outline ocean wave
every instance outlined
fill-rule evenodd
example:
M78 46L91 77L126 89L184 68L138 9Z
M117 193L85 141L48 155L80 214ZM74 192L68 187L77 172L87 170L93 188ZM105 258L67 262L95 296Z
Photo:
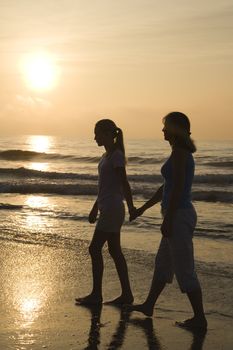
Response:
M17 150L7 150L5 151L1 151L0 154L0 159L5 160L14 161L18 161L22 160L29 161L34 159L37 158L49 159L58 157L58 155L56 154L50 154L38 152L31 151Z
M47 194L70 195L97 195L98 189L96 184L86 183L87 184L79 183L48 183L44 182L40 183L33 181L35 182L25 182L21 183L17 182L12 183L8 182L4 182L0 183L0 193L8 193L31 194ZM208 191L193 191L192 196L193 200L197 201L218 202L229 203L233 203L233 195L231 192L212 190ZM134 195L141 196L148 198L154 194L154 190L149 187L142 188L139 184L135 186L132 186L132 191Z
M97 181L97 175L89 174L72 173L54 172L49 172L36 170L23 167L18 168L0 168L0 175L14 177L28 178L55 179L68 179L93 180ZM233 184L233 174L207 174L205 175L195 175L194 179L194 183L199 184L215 184L226 185ZM128 175L128 180L137 183L149 183L147 184L156 183L161 183L163 180L160 174L151 175L145 174L136 174L132 175Z
M19 210L23 208L23 205L15 205L7 203L0 203L0 210Z
M233 168L233 161L215 161L211 162L206 162L201 165L205 165L206 167L206 165L219 168L223 167L226 168Z
M75 184L67 184L45 183L25 183L21 184L17 183L0 183L0 193L8 193L31 194L37 194L39 193L44 194L48 194L71 195L97 195L97 186L88 184L89 185Z
M43 161L56 160L61 160L91 162L97 163L99 161L100 157L77 157L74 155L69 155L53 153L45 153L32 151L18 150L8 150L4 151L0 151L0 159L4 160L13 161L24 161L39 160Z
M217 190L212 190L208 191L194 191L192 192L192 196L193 200L211 202L218 202L229 203L233 203L233 193L225 191Z
M67 210L61 210L48 207L49 208L34 208L27 205L16 205L4 203L0 204L0 209L9 209L17 211L23 209L23 215L28 215L28 213L35 215L39 217L45 217L49 219L65 220L69 221L84 222L88 223L88 213L80 213L74 212ZM233 241L232 228L225 225L221 225L217 228L211 227L209 228L198 225L195 231L195 236L204 238L208 239L221 240ZM155 218L144 216L139 219L132 222L128 222L128 217L125 221L124 226L127 227L135 227L136 230L148 230L148 232L160 232L161 219L155 221Z
M7 161L30 161L34 160L41 161L52 161L61 160L69 162L92 163L96 163L100 160L101 156L79 156L74 153L74 154L53 153L39 152L20 149L8 149L6 150L0 150L0 159ZM224 157L223 159L218 159L206 155L202 157L200 156L196 159L198 164L200 159L200 165L206 167L229 168L233 168L233 162L232 158L228 157ZM157 164L162 164L164 161L166 159L160 156L156 157L150 154L150 155L137 156L132 155L127 157L128 164L136 164L141 165L146 164L150 165Z
M64 160L76 162L98 163L101 157L89 156L84 156L80 157L73 155L69 155L53 153L37 152L33 151L19 150L6 150L4 151L0 151L0 159L4 160L13 161L26 161L39 160L43 161L60 160ZM127 157L127 161L131 163L142 164L157 164L162 162L162 160L157 158L151 157L142 157L130 156L132 157Z
M151 157L142 157L130 156L132 157L127 157L128 164L129 163L146 164L157 164L161 163L161 165L164 160L165 159L163 159Z
M223 240L221 239L233 241L232 231L231 230L227 230L225 226L225 229L221 229L219 228L216 230L212 228L210 229L201 228L197 227L195 230L195 236L209 238L217 240ZM230 233L232 234L229 234Z
M6 175L25 178L29 178L54 179L79 179L88 180L92 179L93 180L97 180L97 176L96 175L84 174L72 173L52 172L48 172L31 169L21 167L19 168L0 168L0 175L6 176L4 175Z
M194 179L194 183L198 183L202 184L203 183L228 185L229 184L233 184L233 174L206 174L204 175L195 175Z

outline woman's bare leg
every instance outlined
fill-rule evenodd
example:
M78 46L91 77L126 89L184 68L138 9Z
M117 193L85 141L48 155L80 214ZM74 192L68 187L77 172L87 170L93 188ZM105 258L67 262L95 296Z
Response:
M151 317L153 314L154 306L159 296L165 287L166 283L158 279L156 275L155 270L154 273L150 289L149 293L144 303L131 306L130 309L132 311L137 311L142 313L148 317Z
M203 306L202 293L201 287L199 288L194 290L190 292L187 292L187 295L191 304L194 313L194 317L191 319L187 320L183 322L183 325L188 327L191 328L197 328L206 329L207 327L207 320L206 320Z

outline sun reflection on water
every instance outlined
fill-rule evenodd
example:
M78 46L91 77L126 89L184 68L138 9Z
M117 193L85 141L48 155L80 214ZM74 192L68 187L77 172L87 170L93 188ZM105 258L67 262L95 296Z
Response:
M42 217L38 215L34 215L30 214L31 215L27 215L26 220L26 225L28 229L37 229L41 228L41 227L46 225L46 221L45 218Z
M25 204L33 208L40 208L47 207L49 204L49 198L44 196L35 195L31 195L25 200Z
M47 152L48 154L54 144L54 140L53 137L44 135L32 135L27 138L27 141L28 147L30 151L38 153L35 156L38 161L34 161L30 163L29 168L39 171L48 171L49 169L49 163L45 161L44 157L45 157Z
M50 150L53 144L53 139L51 136L41 135L32 135L28 137L27 142L31 151L36 152L42 153L47 152Z
M48 171L49 169L49 165L48 163L38 162L32 162L31 164L30 162L29 168L34 170L41 171Z
M25 216L25 224L27 228L31 231L35 232L40 235L44 232L44 229L48 227L49 225L48 221L46 217L48 210L51 210L53 206L50 203L50 201L48 197L36 195L30 195L25 201L25 205L29 207L31 209L29 213Z

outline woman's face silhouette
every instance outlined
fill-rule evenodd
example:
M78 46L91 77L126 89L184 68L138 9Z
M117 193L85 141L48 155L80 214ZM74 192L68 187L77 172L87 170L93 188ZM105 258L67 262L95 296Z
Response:
M171 130L167 124L168 123L165 123L163 128L162 130L164 134L164 139L167 141L169 141L174 138L174 135Z

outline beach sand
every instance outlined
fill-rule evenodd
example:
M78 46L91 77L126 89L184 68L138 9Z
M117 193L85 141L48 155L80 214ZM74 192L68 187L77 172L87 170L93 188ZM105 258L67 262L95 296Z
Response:
M91 270L87 241L79 241L72 247L63 245L65 247L36 245L19 242L1 242L0 251L1 268L0 279L1 284L0 305L1 310L0 343L0 350L15 349L25 350L32 349L128 349L141 350L145 349L200 350L231 350L233 346L233 310L232 305L233 285L231 277L223 276L211 267L204 267L200 264L196 264L202 286L209 327L206 335L195 334L175 326L175 321L191 317L192 313L186 296L180 293L176 281L167 287L160 298L152 319L146 318L136 312L129 314L116 307L105 305L101 308L93 309L75 305L74 301L75 297L83 296L91 290ZM128 264L130 277L136 302L142 302L147 294L153 271L154 255L142 251L124 249ZM104 255L105 265L103 289L104 293L104 299L108 300L119 295L120 289L113 263L105 250Z

